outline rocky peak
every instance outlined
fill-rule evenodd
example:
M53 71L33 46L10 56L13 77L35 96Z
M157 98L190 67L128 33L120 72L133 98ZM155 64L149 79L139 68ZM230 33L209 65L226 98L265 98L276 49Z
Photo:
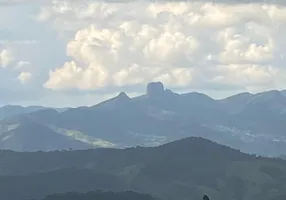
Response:
M130 99L130 97L124 92L120 92L117 97L117 98L122 99Z
M148 84L147 87L147 96L152 97L156 96L160 96L164 94L165 92L165 91L163 83L159 82L152 82Z

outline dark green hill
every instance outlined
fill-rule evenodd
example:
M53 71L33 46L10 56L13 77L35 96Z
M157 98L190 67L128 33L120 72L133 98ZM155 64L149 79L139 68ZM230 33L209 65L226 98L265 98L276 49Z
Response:
M113 192L109 192L93 191L95 192L79 193L74 193L58 194L50 195L43 199L44 200L136 200L156 200L152 196L146 195L141 194L129 191L127 192L119 192L115 193Z
M242 153L238 151L201 138L187 138L157 147L147 148L140 147L125 149L103 149L71 151L20 153L8 151L1 151L0 158L0 199L14 200L32 198L42 198L48 194L71 192L86 192L97 189L115 191L125 191L130 190L141 193L148 194L160 199L169 200L201 199L204 194L209 194L213 200L250 200L254 199L267 200L286 193L286 161L279 159L274 159L259 157Z

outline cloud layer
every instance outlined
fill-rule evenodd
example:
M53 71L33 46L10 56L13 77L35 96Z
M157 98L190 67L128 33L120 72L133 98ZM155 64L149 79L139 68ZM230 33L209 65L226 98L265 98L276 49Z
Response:
M162 81L169 88L186 91L195 90L207 93L219 97L243 91L256 92L272 89L286 89L285 49L286 43L284 37L286 30L286 9L285 2L279 1L253 3L249 2L239 4L236 0L202 1L183 1L171 2L166 0L156 1L117 1L113 0L103 1L87 0L83 1L75 0L18 0L12 1L0 0L0 84L6 100L0 104L12 102L16 102L53 104L63 102L55 98L68 99L78 99L74 105L91 104L104 96L109 96L117 92L127 89L132 92L142 93L142 86L151 81ZM21 91L24 95L17 96L15 91Z
M183 2L165 2L157 3L140 1L125 3L87 2L83 4L77 1L71 1L63 3L55 1L52 7L46 9L39 15L41 20L50 20L54 22L54 26L60 31L70 36L74 35L67 44L66 53L72 59L55 69L50 71L48 80L43 86L55 90L62 90L74 88L81 90L89 90L102 88L108 86L115 86L120 87L125 85L144 84L150 81L162 81L167 85L173 87L189 87L206 89L210 88L233 89L239 88L243 90L257 91L268 88L285 87L286 72L283 65L285 52L285 42L283 38L286 32L286 8L268 4L222 4Z

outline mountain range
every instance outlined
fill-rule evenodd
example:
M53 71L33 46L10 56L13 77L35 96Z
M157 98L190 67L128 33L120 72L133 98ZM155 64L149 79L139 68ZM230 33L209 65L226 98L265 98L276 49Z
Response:
M59 112L63 112L69 109L70 108L55 108L39 106L29 106L25 107L17 105L5 105L7 106L0 107L0 120L14 116L20 115L22 114L26 114L37 111L42 110L49 109L53 109Z
M285 198L286 184L286 161L274 158L268 158L246 154L236 150L199 137L190 137L154 147L136 147L123 149L107 148L84 150L67 150L48 152L16 152L5 150L0 151L0 199L19 200L39 200L52 194L75 192L84 193L97 190L117 192L130 191L150 195L157 199L166 200L198 200L206 193L212 200L276 200ZM51 196L48 200L53 199Z
M204 137L225 145L250 153L271 156L278 156L286 153L286 92L274 90L255 94L243 93L219 100L214 99L204 94L195 92L179 94L165 88L161 82L152 82L147 85L146 94L137 97L131 98L124 92L113 98L93 106L88 107L68 108L61 110L51 108L35 107L22 108L14 107L7 112L7 108L0 108L0 148L18 151L34 151L41 150L45 151L70 148L75 149L80 149L104 147L112 147L123 148L133 146L155 146L186 137L195 136Z

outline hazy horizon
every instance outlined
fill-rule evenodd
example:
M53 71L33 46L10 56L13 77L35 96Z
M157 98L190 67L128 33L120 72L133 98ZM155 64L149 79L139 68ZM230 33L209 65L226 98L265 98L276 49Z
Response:
M48 104L5 104L1 105L0 103L0 109L1 107L10 106L20 106L24 107L37 106L49 107L58 108L75 108L85 106L92 106L100 103L115 97L119 95L121 92L125 93L131 98L132 98L144 95L146 94L146 87L144 92L143 90L141 93L130 93L123 91L115 92L107 96L103 99L95 99L95 101L93 103L89 104L69 105L68 102L65 106L65 104L62 104L62 106L56 106ZM243 91L236 93L226 95L218 97L214 96L217 94L212 95L212 93L207 94L207 93L196 91L191 91L183 90L185 91L179 90L181 91L172 90L168 88L165 87L165 89L170 90L175 93L182 94L194 92L201 93L206 95L210 97L215 100L222 100L227 98L230 97L244 93L257 94L265 92L274 91L272 90L266 90L253 93L246 91L245 92ZM279 91L286 91L284 90L276 90Z

